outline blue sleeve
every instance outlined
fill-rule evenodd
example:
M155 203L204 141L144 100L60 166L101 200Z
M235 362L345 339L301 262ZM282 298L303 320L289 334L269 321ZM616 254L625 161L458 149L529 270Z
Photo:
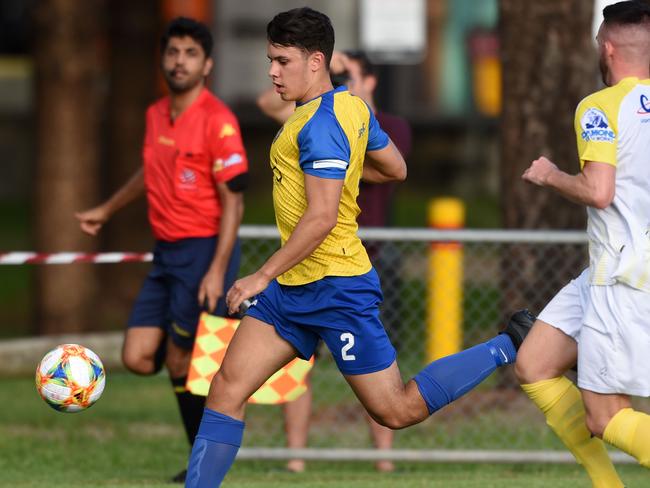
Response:
M390 140L387 134L383 130L380 126L374 114L370 108L369 109L370 115L369 128L367 150L372 151L379 150L384 148L388 145Z
M299 163L305 173L322 178L337 179L344 179L349 165L350 155L350 148L347 136L331 111L318 109L314 115L302 129L298 137Z

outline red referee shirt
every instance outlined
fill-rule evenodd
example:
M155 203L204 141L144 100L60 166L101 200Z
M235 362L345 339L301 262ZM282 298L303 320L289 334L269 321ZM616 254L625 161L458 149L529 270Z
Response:
M193 237L206 237L218 234L221 209L216 183L225 182L249 169L237 119L227 106L204 88L195 101L178 117L172 122L170 115L170 100L167 96L148 107L146 118L146 130L143 151L144 170L149 220L156 239L170 241Z

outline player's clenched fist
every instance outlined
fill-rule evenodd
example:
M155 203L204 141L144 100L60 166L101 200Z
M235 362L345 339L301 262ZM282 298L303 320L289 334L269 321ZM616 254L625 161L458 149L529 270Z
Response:
M96 236L103 225L109 218L109 214L103 206L99 206L82 212L75 213L75 217L79 220L80 224L81 230L89 235Z
M230 315L234 314L238 312L240 306L244 300L252 297L262 292L269 284L269 278L259 271L255 273L242 278L236 281L235 282L226 295L226 302Z
M522 176L522 179L531 183L541 186L545 186L551 173L558 171L558 167L551 161L542 155L541 157L533 161L528 169L525 170Z

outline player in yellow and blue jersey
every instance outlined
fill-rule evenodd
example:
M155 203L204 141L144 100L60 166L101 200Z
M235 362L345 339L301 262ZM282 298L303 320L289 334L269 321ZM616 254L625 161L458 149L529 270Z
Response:
M357 234L359 180L378 183L405 179L406 165L398 150L379 126L372 111L363 100L350 94L345 87L333 89L328 70L334 45L334 32L328 17L307 7L279 13L267 26L269 73L276 90L284 100L296 101L296 110L277 134L270 151L275 212L282 245L258 271L237 281L226 295L230 311L236 311L244 300L255 297L231 342L219 372L213 378L203 417L190 459L186 488L218 487L234 459L242 439L245 402L272 374L295 357L310 358L321 338L326 343L343 375L371 416L381 424L394 429L416 424L474 387L498 367L514 362L517 348L533 321L524 311L515 315L503 334L470 349L429 364L405 385L396 362L396 353L379 319L379 305L383 299L379 279Z
M543 310L521 349L516 371L525 391L544 413L549 424L585 468L595 488L617 488L622 486L600 438L633 456L644 466L650 468L650 415L632 409L629 395L650 397L650 324L650 174L650 5L641 1L624 1L605 7L597 39L603 80L608 87L590 95L580 102L574 118L581 172L573 176L561 171L545 156L535 160L523 175L525 181L557 190L563 197L587 206L587 233L589 240L589 266L559 292ZM578 361L578 389L563 374Z

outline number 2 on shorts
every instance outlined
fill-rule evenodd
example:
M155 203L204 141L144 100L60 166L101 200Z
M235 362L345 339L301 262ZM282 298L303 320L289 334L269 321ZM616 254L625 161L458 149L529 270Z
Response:
M347 343L341 348L342 359L345 361L351 361L356 359L356 356L352 354L348 354L348 352L354 345L354 335L348 332L347 332L340 335L340 340Z

